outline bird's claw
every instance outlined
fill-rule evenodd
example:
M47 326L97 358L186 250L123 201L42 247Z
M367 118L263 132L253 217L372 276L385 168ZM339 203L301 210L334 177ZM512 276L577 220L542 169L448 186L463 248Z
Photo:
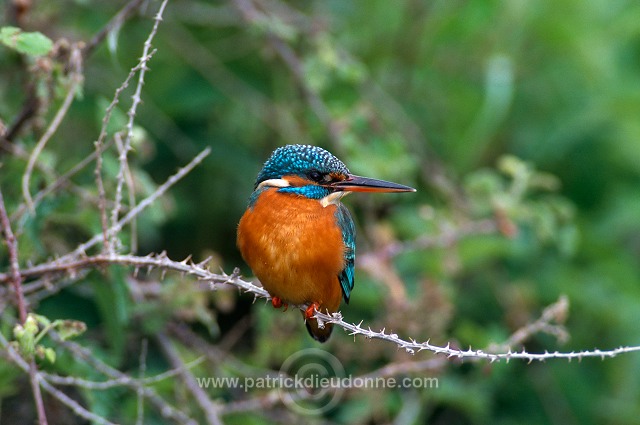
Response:
M284 308L283 312L288 310L288 303L283 303L281 299L278 297L272 297L271 301L274 308L278 309L284 306Z
M320 307L319 303L316 302L312 302L306 309L304 314L306 319L310 319L314 317L316 311L319 311Z

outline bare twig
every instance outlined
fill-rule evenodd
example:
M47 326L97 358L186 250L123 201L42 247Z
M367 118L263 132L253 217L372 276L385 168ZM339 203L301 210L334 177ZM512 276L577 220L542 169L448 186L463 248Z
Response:
M39 382L42 388L62 403L71 409L74 414L91 422L92 423L103 425L115 425L115 424L100 416L87 410L74 400L69 397L64 393L56 388L48 382L40 377Z
M47 129L38 142L31 154L24 174L22 178L22 190L25 201L30 210L33 212L35 207L29 189L29 184L35 163L39 155L58 128L65 116L77 92L78 87L82 84L83 79L82 68L82 58L78 44L71 46L71 53L69 62L71 71L69 77L70 78L68 90L62 104Z
M9 255L10 265L10 280L16 296L20 323L24 324L27 318L27 311L22 286L22 278L20 273L18 255L18 243L12 231L1 189L0 191L0 220L5 238ZM44 405L37 378L37 366L33 360L26 366L30 376L30 381L40 425L47 425L47 420Z
M176 423L194 425L198 423L182 411L174 407L161 397L151 388L144 386L144 384L126 374L115 369L101 361L89 350L71 341L62 341L56 332L51 332L52 339L70 351L76 360L85 362L99 372L113 379L119 379L123 380L125 385L137 391L142 391L145 397L158 411L164 418L174 420Z
M171 187L186 175L206 157L211 152L211 148L206 148L185 166L179 169L175 174L170 177L150 195L139 203L122 218L116 223L109 228L108 235L116 234L126 225L167 191ZM77 247L74 251L61 258L66 259L84 254L89 249L103 240L102 234L100 234L93 237L93 238Z
M263 376L268 375L273 376L277 376L279 372L242 362L228 351L222 348L218 345L213 345L195 332L189 327L179 323L170 323L167 327L168 331L185 346L195 351L200 353L215 367L219 369L223 363L225 368L228 368L239 374L246 376Z
M405 242L396 242L388 244L379 249L360 255L359 260L361 264L365 264L388 260L401 254L406 252L437 248L446 248L454 245L461 240L470 236L493 234L497 232L497 226L495 220L491 219L482 219L484 220L473 221L457 224L445 223L440 226L440 231L436 234L423 235L413 241Z
M146 372L146 360L148 348L148 341L146 338L142 340L141 346L141 350L139 358L139 380L143 379ZM137 389L137 414L136 425L142 425L144 422L144 392L142 391L142 387Z
M106 210L106 194L102 177L102 155L101 153L103 149L102 138L99 138L95 143L96 165L94 171L94 175L98 192L99 202L98 200L98 205L100 216L101 227L103 236L103 252L109 252L109 240L107 236L108 224Z
M211 400L207 394L187 368L169 339L163 332L157 334L156 339L168 359L174 368L179 370L181 378L189 392L192 394L198 404L204 412L207 419L207 423L211 425L218 425L222 424L219 415L219 406Z
M56 385L75 386L88 390L105 390L118 387L137 385L137 391L146 386L151 385L176 376L180 374L183 368L179 369L174 369L146 378L142 377L135 379L128 375L103 381L92 381L72 376L63 376L42 372L41 375L48 381ZM203 362L205 358L201 357L193 361L187 363L183 366L189 369Z
M95 151L92 157L96 159L96 167L94 172L100 198L99 205L103 235L103 245L106 252L110 249L109 239L107 235L108 226L107 222L106 205L106 197L103 184L101 171L102 159L101 155L106 149L104 141L107 135L107 128L113 111L120 100L120 96L138 72L144 67L146 62L150 59L154 52L151 52L149 55L143 56L138 64L132 68L122 84L116 89L112 100L105 112L102 122L100 133L95 143ZM113 208L112 216L115 215L114 223L116 221L120 207L119 203L120 199L118 194L122 187L118 187L116 198L116 202ZM120 134L114 134L114 140L116 143L120 142ZM130 192L130 197L133 184L129 184ZM118 146L119 152L122 152L122 148ZM115 249L115 246L111 245L111 249Z
M6 209L3 196L0 189L0 224L1 224L8 250L10 266L10 272L7 276L7 280L12 284L17 300L17 307L18 307L20 323L24 324L27 317L27 312L24 298L23 289L21 285L22 281L18 258L18 243L12 230L11 225Z
M78 416L88 420L94 423L106 425L115 425L105 419L87 410L75 401L70 398L65 394L53 386L44 378L42 373L37 372L29 363L22 358L8 342L0 332L0 345L6 352L10 360L25 372L29 372L35 382L37 388L41 387L55 398L68 407ZM46 423L46 417L44 422L40 421L41 424Z
M37 193L33 200L33 206L37 205L42 199L51 193L63 187L68 183L72 177L83 169L89 164L96 159L97 152L94 151L62 175L58 177L55 181ZM29 209L26 203L22 203L11 216L11 220L14 221L19 220ZM108 143L105 143L99 153L100 153L107 149L111 146L112 142Z
M29 368L28 372L30 377L30 383L36 406L36 410L38 415L38 421L39 425L47 425L48 423L42 395L40 388L40 381L38 375L38 371L37 366L33 358L29 363Z
M420 361L407 361L396 363L390 363L378 369L360 376L362 379L396 376L402 374L420 372L427 370L438 370L443 368L447 363L442 356Z
M546 307L541 315L538 319L515 331L504 344L494 346L492 351L508 348L512 348L521 345L532 336L541 332L553 335L557 338L560 343L565 343L569 338L569 334L562 324L566 319L569 308L569 301L566 295L561 295L556 302Z
M129 199L129 207L133 208L135 204L135 186L132 172L127 162L125 160L124 167L124 176L127 187L127 191ZM137 252L137 222L134 218L130 224L130 252ZM123 150L123 146L120 133L118 133L114 137L119 151Z

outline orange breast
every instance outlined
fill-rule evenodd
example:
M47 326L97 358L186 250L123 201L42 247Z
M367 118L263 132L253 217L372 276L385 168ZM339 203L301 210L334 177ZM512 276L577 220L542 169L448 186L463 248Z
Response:
M344 266L344 246L341 232L335 218L335 204L324 207L316 200L290 194L277 193L277 187L263 191L252 208L248 209L240 220L238 231L238 246L245 260L270 294L281 299L284 303L299 304L318 302L321 310L337 311L342 297L338 276Z

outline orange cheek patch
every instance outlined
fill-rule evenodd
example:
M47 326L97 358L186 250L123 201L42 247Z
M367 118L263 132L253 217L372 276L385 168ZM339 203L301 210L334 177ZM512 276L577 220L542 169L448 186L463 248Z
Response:
M335 182L336 181L343 181L347 179L347 175L340 173L330 173L331 180Z
M283 179L289 182L291 186L295 187L299 187L304 186L311 184L316 184L314 183L309 180L299 176L293 175L286 175L288 176L283 176Z

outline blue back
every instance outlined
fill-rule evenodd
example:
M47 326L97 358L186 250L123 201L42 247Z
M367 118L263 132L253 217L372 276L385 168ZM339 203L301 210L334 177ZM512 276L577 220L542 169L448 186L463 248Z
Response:
M342 204L340 202L337 206L336 214L337 222L341 229L343 242L345 246L345 252L344 256L345 262L345 266L338 277L340 282L345 302L349 304L350 294L354 287L354 272L355 250L355 226L349 210Z

